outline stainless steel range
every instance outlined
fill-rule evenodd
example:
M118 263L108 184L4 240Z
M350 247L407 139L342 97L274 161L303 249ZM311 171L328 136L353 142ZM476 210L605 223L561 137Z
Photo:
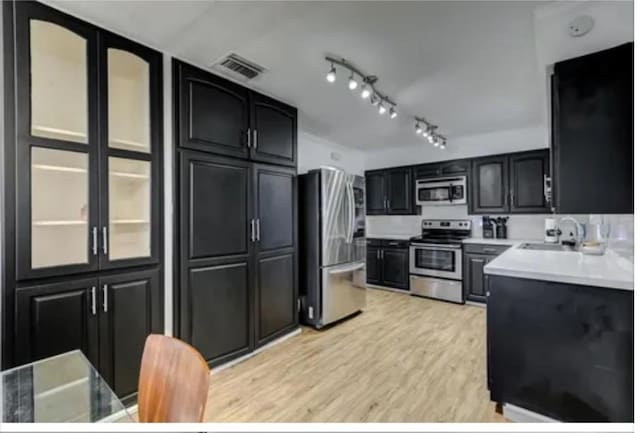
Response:
M411 238L410 255L410 290L412 294L459 303L464 303L462 284L462 240L471 236L471 220L422 220L422 236Z

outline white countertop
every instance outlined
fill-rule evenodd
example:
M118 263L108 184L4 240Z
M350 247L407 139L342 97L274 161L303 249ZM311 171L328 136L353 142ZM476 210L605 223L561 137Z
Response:
M506 246L514 245L518 245L522 243L541 243L541 240L534 240L512 239L483 238L473 237L471 238L463 239L463 243L479 244L496 245L508 245Z
M366 236L367 238L376 239L391 239L404 240L408 240L412 237L418 236L415 234L373 234L367 233Z
M491 275L499 275L520 278L531 279L627 290L634 290L633 269L633 262L608 249L603 256L586 255L578 252L562 251L548 251L519 249L516 244L493 260L484 267L484 273Z

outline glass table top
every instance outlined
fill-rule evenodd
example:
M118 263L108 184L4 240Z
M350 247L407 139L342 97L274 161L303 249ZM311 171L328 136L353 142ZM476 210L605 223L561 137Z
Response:
M81 351L76 350L0 372L0 418L3 422L13 423L22 422L132 422L132 418L116 395Z

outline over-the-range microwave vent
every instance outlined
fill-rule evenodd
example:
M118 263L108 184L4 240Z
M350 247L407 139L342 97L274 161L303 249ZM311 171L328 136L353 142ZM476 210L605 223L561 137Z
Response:
M260 76L265 70L265 68L234 53L229 53L214 63L213 67L240 80L245 81L252 80Z

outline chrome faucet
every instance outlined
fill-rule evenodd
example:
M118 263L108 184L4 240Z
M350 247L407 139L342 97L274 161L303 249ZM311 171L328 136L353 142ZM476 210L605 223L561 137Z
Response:
M573 217L566 216L561 218L557 228L560 228L563 222L567 221L572 223L575 227L575 238L572 240L576 242L575 249L579 248L582 244L585 238L585 230L584 225L579 222Z

